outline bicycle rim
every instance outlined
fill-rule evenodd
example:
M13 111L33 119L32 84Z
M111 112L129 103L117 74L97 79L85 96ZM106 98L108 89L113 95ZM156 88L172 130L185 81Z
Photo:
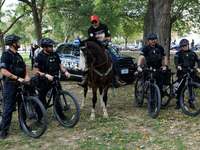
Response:
M172 98L172 91L173 93L172 85L163 85L163 89L162 94L163 97L162 98L161 105L163 106L167 106L170 102Z
M19 117L21 128L25 131L26 135L27 133L30 137L37 138L43 135L46 129L47 125L47 118L45 109L43 105L40 101L40 100L34 97L30 96L31 97L28 97L26 101L21 103L19 111Z
M135 85L135 101L137 106L140 107L143 105L144 95L144 87L142 83L142 79L137 79Z
M196 115L200 114L200 84L193 82L189 84L188 87L186 86L182 89L181 94L180 101L181 107L184 113L190 116L198 116Z
M161 104L161 98L160 91L157 85L155 84L151 84L149 88L148 101L148 108L150 116L155 119L159 115Z
M62 90L60 95L54 102L54 112L56 117L60 124L64 126L65 127L73 127L78 123L80 116L80 108L78 102L73 94L68 91Z

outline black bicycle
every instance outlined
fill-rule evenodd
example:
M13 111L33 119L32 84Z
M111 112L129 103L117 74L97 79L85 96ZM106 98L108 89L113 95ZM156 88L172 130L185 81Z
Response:
M36 138L38 138L43 135L46 130L47 124L47 118L45 109L43 105L37 97L35 91L30 84L30 82L21 83L18 81L14 80L10 80L11 75L5 79L5 84L9 84L18 85L18 91L17 89L16 99L18 99L18 103L22 103L19 106L18 110L19 114L18 114L20 125L20 126L25 132L27 134L31 137ZM1 112L3 112L3 108L4 100L1 96Z
M148 99L148 110L151 117L155 119L159 114L161 106L161 97L160 90L156 83L156 81L153 77L154 72L158 71L160 70L152 69L152 70L148 68L145 66L141 66L141 67L143 70L142 75L137 78L135 85L135 101L137 106L140 107L142 106L144 99L144 98Z
M171 73L172 75L170 80L170 84L163 88L165 98L163 100L162 105L164 106L168 105L171 100L177 96L177 91L181 92L180 97L180 104L182 109L184 113L190 116L198 116L196 115L200 114L200 84L195 81L191 78L191 74L193 74L197 72L197 70L196 69L192 69L189 67L187 68L183 68L182 70L184 74L184 75L179 83L178 82L177 84L178 80L173 81L173 74L175 73ZM174 86L175 84L176 82L176 86Z
M78 123L80 116L80 109L79 104L76 98L73 94L66 90L63 90L61 85L59 81L59 77L58 76L54 76L54 79L52 83L52 86L47 94L47 104L46 108L51 108L49 107L53 106L54 112L56 117L60 124L64 126L65 127L73 127ZM40 84L40 81L45 80L49 80L45 77L38 77ZM53 96L53 103L51 100Z
M4 102L2 93L3 89L3 82L2 84L3 78L0 78L0 129L2 125L2 118L3 112Z

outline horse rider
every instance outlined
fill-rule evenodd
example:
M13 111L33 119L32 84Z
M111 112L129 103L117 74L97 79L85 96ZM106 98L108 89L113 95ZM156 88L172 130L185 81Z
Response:
M156 34L154 33L149 33L147 37L148 41L149 44L145 46L142 50L138 59L138 64L137 62L138 68L136 69L140 72L142 72L142 70L141 65L144 58L145 58L147 63L147 67L152 67L154 69L160 69L162 67L163 71L164 70L167 70L168 66L167 67L168 62L167 57L162 46L157 43L157 39L158 39ZM154 77L156 80L156 82L161 92L161 96L162 94L163 83L164 77L162 72L161 72L155 72ZM166 107L161 106L161 109L166 109L168 108L164 108ZM164 65L162 66L162 61Z
M109 52L114 61L114 66L115 82L115 86L116 88L123 85L125 84L121 82L119 80L119 61L118 59L111 51L107 46L108 46L108 42L111 42L111 35L106 24L100 23L99 20L98 16L94 15L92 16L91 17L91 25L88 30L88 35L90 39L94 39L97 40L102 43L102 44ZM87 85L88 77L88 71L84 71L86 72L83 72L82 82L80 83L78 84L83 87Z
M200 61L196 53L193 51L189 49L189 41L186 39L182 39L179 44L181 48L181 50L176 53L174 57L174 63L177 69L178 82L177 86L179 86L181 80L184 75L183 71L181 71L185 68L190 67L191 69L195 67L195 62L199 63L198 64L198 66L197 71L200 72ZM181 89L182 89L184 84L181 84L181 86L177 92L177 98L176 96L177 102L175 103L177 103L176 107L173 109L177 110L180 109L180 97ZM190 106L192 109L196 109L196 108L192 101L189 101ZM196 75L196 73L192 73L194 74L191 74L192 79L194 80L198 78Z
M24 61L20 54L17 51L19 47L20 49L20 44L19 40L22 39L22 38L14 34L12 34L5 37L5 44L9 46L9 49L2 54L1 61L1 73L3 74L3 78L5 81L5 78L10 76L10 80L16 80L22 83L24 83L26 81L30 81L29 73L27 69ZM18 101L18 106L20 106L20 100L18 99L16 99L16 95L19 84L6 83L6 85L4 81L4 84L3 95L5 102L3 111L1 133L1 138L6 140L8 132L7 134L7 132L11 123L12 115L13 110L15 110L15 106L17 101Z

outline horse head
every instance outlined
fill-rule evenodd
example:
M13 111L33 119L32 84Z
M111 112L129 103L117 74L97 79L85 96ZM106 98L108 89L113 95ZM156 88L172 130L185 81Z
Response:
M96 40L86 39L88 40L82 41L81 41L79 46L81 51L83 52L85 59L86 57L86 62L89 67L97 65L103 61L105 61L105 56L103 48L101 44L101 43Z

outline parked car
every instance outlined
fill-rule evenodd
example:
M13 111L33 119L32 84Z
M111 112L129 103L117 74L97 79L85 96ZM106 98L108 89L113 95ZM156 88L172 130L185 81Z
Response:
M198 43L195 45L194 45L193 49L199 51L200 49L200 42Z
M73 42L68 42L70 43L64 43L58 44L58 45L55 49L55 50L59 55L61 60L61 64L70 72L72 77L82 78L81 72L80 68L79 70L80 60L80 52L79 48L77 44ZM136 59L128 55L122 54L117 51L114 47L110 46L108 46L111 51L116 55L119 60L120 75L119 73L119 75L121 79L128 83L130 83L134 81L134 73L136 70L137 63ZM61 77L64 74L60 73Z
M136 51L142 50L142 45L138 45L140 44L137 45L134 47Z
M181 48L179 44L173 46L171 46L171 50L176 50L177 51L181 50Z

